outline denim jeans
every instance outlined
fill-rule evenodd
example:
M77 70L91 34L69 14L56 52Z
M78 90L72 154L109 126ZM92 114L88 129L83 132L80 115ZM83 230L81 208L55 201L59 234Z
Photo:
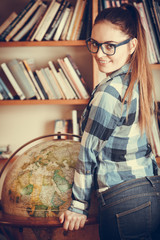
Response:
M117 185L102 193L99 193L98 197L99 205L99 222L100 220L99 229L100 239L103 240L140 240L160 240L160 180L160 176L153 176L130 180Z

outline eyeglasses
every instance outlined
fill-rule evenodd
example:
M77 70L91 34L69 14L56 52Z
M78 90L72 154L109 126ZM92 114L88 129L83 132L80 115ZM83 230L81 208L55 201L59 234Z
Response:
M121 42L117 44L113 44L108 42L100 43L99 43L95 40L91 38L89 38L86 40L86 44L88 49L91 53L98 53L99 49L100 46L102 51L102 52L107 55L110 56L115 54L117 46L118 47L124 45L128 43L133 39L131 38L130 38Z

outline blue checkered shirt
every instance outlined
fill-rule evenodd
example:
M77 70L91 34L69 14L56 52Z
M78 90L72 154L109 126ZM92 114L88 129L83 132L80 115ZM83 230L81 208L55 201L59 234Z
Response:
M82 116L82 132L83 132L79 157L75 171L74 182L72 190L72 203L69 210L79 213L88 214L89 203L93 181L96 191L101 192L115 185L131 179L134 179L146 176L152 176L155 174L153 166L157 166L155 158L147 141L146 134L141 135L141 134L138 122L139 116L139 91L138 84L135 84L133 91L131 103L128 109L127 106L127 99L123 105L122 101L130 80L130 74L126 76L126 74L129 68L129 64L126 64L119 70L110 75L109 77L100 82L93 92L90 100Z

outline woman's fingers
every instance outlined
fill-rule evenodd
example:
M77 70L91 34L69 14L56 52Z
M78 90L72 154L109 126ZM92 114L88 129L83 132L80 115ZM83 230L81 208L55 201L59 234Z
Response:
M63 223L64 221L63 227L66 231L68 230L72 231L73 230L78 230L79 228L83 228L85 224L87 217L85 215L81 214L80 214L73 212L67 210L66 212L59 217L60 222Z

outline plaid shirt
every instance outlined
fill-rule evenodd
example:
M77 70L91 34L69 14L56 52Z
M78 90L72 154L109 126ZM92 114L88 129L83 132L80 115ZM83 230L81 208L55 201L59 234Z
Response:
M83 132L79 157L77 164L72 191L72 197L73 199L69 210L79 213L88 214L89 202L92 187L94 181L94 186L99 193L115 185L127 180L154 175L154 166L157 167L155 158L147 141L146 134L141 135L140 129L138 124L139 112L139 91L138 84L135 84L130 105L127 109L127 99L123 105L122 101L130 80L130 73L127 77L126 74L129 68L129 64L126 64L119 70L110 75L107 79L105 79L96 87L91 96L91 99L82 116L82 132Z

